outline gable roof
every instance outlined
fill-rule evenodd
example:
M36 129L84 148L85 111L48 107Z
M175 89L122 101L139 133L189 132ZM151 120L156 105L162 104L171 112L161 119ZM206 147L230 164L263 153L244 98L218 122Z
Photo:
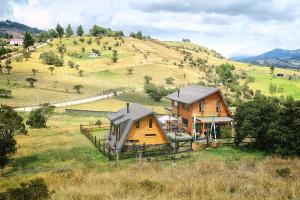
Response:
M201 86L199 85L190 85L180 89L178 98L178 91L175 92L165 97L172 100L177 101L188 104L190 104L194 102L202 99L220 90L218 88Z
M114 124L120 126L120 140L118 141L112 135L108 134L109 140L110 138L110 143L111 147L116 147L117 150L121 150L131 129L133 124L137 121L141 119L150 115L153 115L155 119L159 126L160 126L160 124L156 116L155 112L141 105L136 103L133 103L129 105L129 113L127 113L127 108L124 108L115 113L111 114L107 116L110 121ZM168 140L167 136L163 129L160 127L166 138Z

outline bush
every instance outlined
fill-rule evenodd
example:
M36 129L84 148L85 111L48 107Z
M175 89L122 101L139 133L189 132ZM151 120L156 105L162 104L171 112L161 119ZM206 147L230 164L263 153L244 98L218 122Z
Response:
M26 122L27 125L29 125L34 128L43 128L47 127L46 123L48 119L53 113L55 107L49 104L44 104L39 108L30 112L28 120Z
M133 67L129 67L127 68L128 74L133 74Z
M277 175L285 178L291 176L291 169L289 168L280 168L276 170Z
M49 52L45 52L41 54L40 55L39 59L40 58L44 64L58 66L56 67L60 66L63 66L63 60L61 59L51 51L47 51Z
M175 79L171 77L169 77L165 79L166 83L169 84L173 84L173 83Z
M27 183L22 183L21 182L20 187L13 188L9 188L6 192L2 193L0 193L0 199L7 200L11 200L9 199L16 200L35 200L48 199L50 196L47 185L46 184L43 178L36 178Z
M3 89L5 88L0 88L0 98L11 98L12 91L11 90Z

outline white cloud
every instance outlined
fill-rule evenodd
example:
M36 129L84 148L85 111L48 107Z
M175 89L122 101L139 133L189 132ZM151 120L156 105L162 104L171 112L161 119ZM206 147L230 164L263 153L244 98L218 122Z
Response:
M166 40L181 40L181 38L189 38L194 41L215 49L225 55L228 56L235 54L256 54L274 48L300 48L300 39L297 35L300 25L300 1L296 0L225 0L221 1L203 0L121 0L117 1L111 0L72 0L72 2L65 0L14 0L6 1L0 0L1 8L7 8L0 11L0 18L8 17L13 20L43 29L48 29L53 27L59 22L64 26L70 23L74 28L81 23L87 31L93 24L97 24L110 27L114 29L120 29L127 33L140 30L147 34Z

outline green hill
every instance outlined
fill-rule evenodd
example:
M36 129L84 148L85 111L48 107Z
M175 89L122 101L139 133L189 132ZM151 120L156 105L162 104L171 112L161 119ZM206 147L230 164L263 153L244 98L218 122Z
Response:
M190 43L184 42L165 42L149 39L141 40L129 37L118 38L110 37L104 37L100 39L99 44L97 38L87 36L81 37L74 36L70 38L55 39L47 45L32 52L30 58L26 61L25 59L12 61L12 70L10 74L5 73L1 74L0 87L11 90L13 98L7 99L1 99L1 103L10 105L16 107L31 106L46 102L54 103L94 96L103 93L103 91L120 88L133 88L137 90L143 90L144 82L143 76L147 75L152 77L152 82L158 84L173 88L180 87L185 84L201 82L208 85L213 85L213 81L216 77L215 70L219 65L227 63L235 65L235 74L246 73L248 77L253 77L254 81L249 81L248 85L252 91L259 90L266 95L285 96L289 95L300 100L300 79L287 80L287 78L275 77L270 74L269 68L245 64L225 59L218 53L205 47ZM58 51L58 46L64 46L66 50L62 57L64 62L63 67L54 67L53 75L49 69L50 65L46 65L39 58L43 52L53 51L60 59L61 55ZM286 75L295 75L299 76L299 72L285 69L275 69L275 73L282 73ZM270 94L269 87L271 83L282 89L279 92ZM34 77L37 81L32 89L25 79L29 77ZM206 61L204 70L199 67L193 65L197 60ZM74 85L83 85L82 92L79 94L73 90ZM94 50L100 50L101 56L97 57L90 57L90 53ZM219 85L230 97L235 98L229 88ZM118 60L115 64L111 60L114 49L118 54ZM170 85L164 81L169 77L175 78L174 84ZM69 60L78 65L77 68L68 66ZM239 78L240 86L247 80ZM133 67L133 73L129 74L127 69ZM37 71L36 75L31 74L33 69ZM78 75L80 70L83 70L83 76ZM87 44L89 39L91 39L91 44Z

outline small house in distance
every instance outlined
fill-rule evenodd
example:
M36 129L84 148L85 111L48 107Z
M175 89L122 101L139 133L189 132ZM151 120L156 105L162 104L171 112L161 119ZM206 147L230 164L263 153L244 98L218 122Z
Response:
M118 111L118 112L108 115L108 119L110 120L110 129L108 133L108 139L110 147L119 151L125 151L129 147L133 145L164 145L169 143L168 139L166 134L160 125L155 113L151 110L139 104L133 103L131 104L127 103L127 107Z
M20 46L23 45L23 39L19 39L13 38L15 39L10 39L10 45Z
M172 100L171 105L170 111L173 116L177 116L179 120L178 126L185 130L187 132L191 134L195 134L200 136L204 136L209 133L214 129L214 133L220 134L219 133L221 126L229 125L230 126L233 119L231 117L231 113L227 104L224 97L221 92L218 88L211 87L207 87L196 85L189 85L167 96L166 98Z

